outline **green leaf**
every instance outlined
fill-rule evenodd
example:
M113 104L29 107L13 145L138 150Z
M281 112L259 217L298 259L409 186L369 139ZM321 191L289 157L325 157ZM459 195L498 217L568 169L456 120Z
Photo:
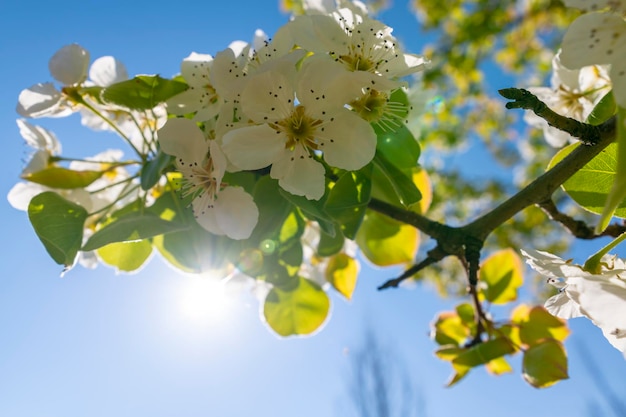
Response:
M478 344L470 348L452 360L452 365L459 365L471 367L482 365L508 354L514 353L515 349L507 339L501 337Z
M173 156L166 154L159 150L155 158L147 162L143 167L141 171L140 182L141 188L146 191L150 189L157 184L165 169L169 167L175 158Z
M373 211L369 211L366 215L356 237L356 240L365 257L377 266L382 266L401 265L413 261L419 246L419 231L410 225L405 224Z
M287 200L283 196L276 180L272 179L268 176L261 177L255 186L254 195L254 200L259 210L259 220L249 240L256 245L267 239L277 239L279 231L292 210L294 206Z
M131 242L113 243L102 247L97 250L98 255L105 264L115 267L117 271L128 272L137 271L148 259L152 251L152 243L148 240L142 240L140 241Z
M626 109L618 106L617 119L617 131L616 135L617 149L616 163L617 167L612 186L606 199L606 202L602 211L600 219L595 229L596 233L600 233L606 229L618 207L626 202Z
M611 190L612 185L616 177L617 167L617 143L612 143L605 148L600 154L593 159L565 182L562 187L571 198L578 204L585 209L597 214L601 214L603 210L608 196ZM564 148L557 153L550 162L549 167L550 168L559 162L581 144L573 144ZM618 204L614 215L622 218L626 218L626 199Z
M168 221L161 219L158 215L148 212L142 213L134 212L118 218L95 233L91 236L82 249L84 251L91 251L111 243L118 242L127 242L145 239L159 235L189 229L189 227L186 223Z
M382 153L377 153L373 160L375 168L372 177L377 183L377 186L383 189L390 187L394 191L402 205L407 208L413 204L417 203L421 198L421 193L414 183L412 177L412 172L405 173L388 160Z
M83 188L89 185L101 177L104 173L104 171L92 171L88 170L84 171L76 171L61 167L52 166L36 172L28 174L22 176L23 179L53 188L62 189L68 189Z
M302 211L303 215L319 224L322 231L332 236L336 235L335 225L334 221L324 208L324 204L326 201L326 195L319 200L310 200L305 197L294 195L280 188L279 191L284 198Z
M616 105L612 90L603 96L603 97L596 105L592 111L588 116L585 122L594 125L598 125L606 121L615 114L617 108Z
M601 264L602 257L626 239L626 232L624 232L591 256L587 259L583 267L585 270L590 272L594 274L600 274L602 265Z
M371 164L359 170L344 173L335 184L330 191L324 206L326 212L336 221L340 224L341 230L344 236L350 239L354 239L363 219L368 204L371 196Z
M517 300L517 290L523 283L523 264L516 252L511 249L506 249L497 252L486 259L481 266L479 272L479 278L482 283L486 284L486 287L482 287L479 294L484 299L494 304L504 304Z
M297 287L290 291L285 291L278 288L273 288L266 297L263 311L266 322L276 333L282 336L299 335L305 335L310 334L319 329L325 321L329 312L330 302L326 293L315 282L299 277Z
M86 210L79 205L66 200L55 192L44 192L31 199L28 209L29 218L37 235L50 255L57 264L71 266L82 243L84 223L88 214Z
M550 386L561 380L569 378L566 352L562 344L555 340L545 340L543 343L532 346L524 352L522 370L524 379L531 385L536 388L545 388Z
M317 249L317 254L322 257L332 256L340 252L343 247L345 242L345 238L341 232L342 231L337 231L333 237L322 230L320 233L320 237Z
M440 313L434 323L432 324L433 328L432 336L437 344L444 346L445 345L453 345L459 347L465 343L470 335L470 329L465 324L459 315L455 312L448 311Z
M350 300L355 289L357 281L359 268L358 263L355 259L344 253L340 253L330 258L325 272L326 280L341 294L347 299Z
M171 80L163 78L158 75L139 75L132 79L120 82L109 86L103 89L101 93L101 97L105 102L119 105L134 110L146 110L154 108L158 104L164 102L174 96L186 90L189 87L183 82Z
M420 148L419 144L408 128L403 124L394 131L383 131L377 128L377 154L382 156L392 165L402 170L414 168L418 165L418 159L420 155Z

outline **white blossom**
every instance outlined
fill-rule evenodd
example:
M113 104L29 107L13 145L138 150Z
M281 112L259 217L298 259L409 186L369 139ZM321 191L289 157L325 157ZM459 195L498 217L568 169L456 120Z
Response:
M605 67L593 65L571 70L564 67L561 63L561 52L554 56L552 63L553 70L550 87L532 87L527 89L547 105L552 110L559 114L579 121L584 122L599 101L608 91L610 87L610 81ZM532 111L527 111L524 117L525 121L531 125L543 129L546 141L552 146L558 148L573 140L569 134L548 124L544 119L536 115Z
M281 187L293 194L316 200L321 198L325 190L325 171L323 165L314 158L318 152L323 153L324 160L331 166L349 170L359 169L372 160L376 146L376 136L371 125L343 106L360 91L346 81L345 73L338 64L331 61L310 59L296 75L294 66L286 66L255 75L246 86L241 95L241 103L244 114L253 121L255 125L231 130L223 136L223 148L229 160L240 169L255 170L271 166L270 176L278 180Z
M547 300L545 306L550 313L562 319L568 319L583 316L589 319L602 330L603 334L612 345L626 355L626 264L623 260L611 255L604 255L601 260L601 271L597 273L592 273L577 265L546 252L531 250L521 251L526 258L526 262L534 269L548 278L548 282L559 289L559 293Z
M223 183L223 178L226 168L226 160L216 140L207 139L204 133L193 121L182 118L174 118L168 120L158 133L159 141L163 152L176 156L176 166L183 176L183 183L182 188L183 196L193 196L192 207L196 221L206 230L217 235L225 235L233 239L247 239L251 234L258 220L258 209L251 196L240 187L230 186Z

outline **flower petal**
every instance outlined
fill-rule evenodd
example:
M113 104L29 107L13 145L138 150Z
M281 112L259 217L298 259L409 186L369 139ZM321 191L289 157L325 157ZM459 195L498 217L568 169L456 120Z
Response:
M260 123L266 123L281 120L288 117L291 113L294 107L294 90L287 78L277 71L267 71L249 78L248 82L241 95L243 112L255 122Z
M21 91L18 98L18 104L16 108L17 113L24 117L30 118L45 117L61 117L69 115L73 112L69 107L61 106L63 98L62 94L57 90L52 83L39 83Z
M590 13L581 16L572 23L565 35L562 43L561 62L567 68L575 69L590 65L597 65L610 64L619 60L619 70L624 70L623 58L626 54L626 23L620 16L604 13Z
M104 56L95 60L92 64L89 70L89 77L96 85L104 87L123 81L128 80L128 73L123 63L111 56Z
M56 52L49 61L49 69L52 76L64 85L72 85L82 83L86 79L90 59L89 52L77 44L71 44L63 47Z
M376 144L377 140L375 132L369 123L359 117L353 112L343 108L333 114L334 117L328 122L323 125L324 130L318 129L318 137L323 140L322 149L324 153L324 159L331 166L348 170L355 170L361 168L373 159L376 149Z
M216 235L224 235L224 232L220 226L220 222L217 220L215 207L206 207L204 199L197 198L193 200L192 205L194 216L197 222L206 230Z
M206 155L209 146L201 130L193 121L182 118L170 118L157 132L160 145L163 152L177 157L187 161L202 161Z
M227 237L238 240L246 239L250 236L258 221L259 214L258 209L251 196L240 187L226 187L218 193L214 206L215 215L221 229Z
M210 54L199 54L193 51L189 56L184 59L181 64L181 73L188 85L196 87L203 87L210 83L210 69L212 64L213 58Z
M16 122L19 128L21 135L29 146L35 149L42 150L46 150L52 154L57 155L61 153L61 145L54 133L40 126L36 126L29 123L22 119L17 119Z
M325 189L325 170L323 166L303 150L296 149L292 153L292 157L283 158L273 164L270 173L271 177L279 180L279 185L285 190L295 195L302 195L311 200L318 200L324 195Z
M279 132L264 124L240 128L232 130L224 134L222 149L231 163L241 169L248 170L252 170L264 168L272 164L283 156L285 152L286 137Z

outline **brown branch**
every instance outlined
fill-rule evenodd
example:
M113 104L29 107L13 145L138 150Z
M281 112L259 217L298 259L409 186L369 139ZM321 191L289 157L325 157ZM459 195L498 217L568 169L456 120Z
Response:
M622 223L622 224L617 223L609 225L602 233L598 234L595 233L595 228L590 226L585 222L581 220L577 220L560 211L552 199L549 199L545 201L537 204L548 216L552 220L560 223L576 238L589 240L604 236L617 237L625 232L626 232L626 224Z
M423 269L433 264L438 262L449 255L438 246L431 250L427 254L427 258L419 263L414 265L405 271L403 274L396 278L388 280L383 284L378 287L378 290L381 290L392 287L396 288L405 280L411 277Z

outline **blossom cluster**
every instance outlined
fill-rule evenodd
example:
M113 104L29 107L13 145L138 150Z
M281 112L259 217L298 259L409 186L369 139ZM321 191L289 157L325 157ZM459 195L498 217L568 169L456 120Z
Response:
M258 210L252 197L242 187L228 184L223 178L226 172L267 170L286 192L318 201L326 192L326 169L358 170L373 160L377 142L374 124L383 129L396 129L404 120L404 106L390 100L391 92L403 86L402 78L424 68L425 62L420 56L404 53L386 25L370 17L356 6L324 12L320 10L297 16L280 28L271 40L258 30L252 45L238 41L214 55L193 53L182 61L180 75L189 88L147 111L130 110L90 94L90 87L106 87L129 78L124 66L112 57L101 57L89 66L89 53L78 45L64 46L52 57L49 64L51 74L62 86L58 90L53 83L36 84L20 93L17 112L24 117L62 117L79 111L84 125L97 130L113 130L123 136L141 159L160 150L175 157L175 167L182 175L182 194L192 199L192 208L198 223L209 232L235 239L247 239L257 223ZM49 165L58 151L46 140L32 141L27 130L40 133L48 139L54 135L21 119L19 123L24 137L36 150L32 160ZM9 199L15 207L23 209L38 187L28 183L12 190ZM43 168L31 162L24 173ZM115 187L109 190L113 199L121 195ZM80 202L79 198L67 194L70 200ZM117 161L98 158L103 163Z

